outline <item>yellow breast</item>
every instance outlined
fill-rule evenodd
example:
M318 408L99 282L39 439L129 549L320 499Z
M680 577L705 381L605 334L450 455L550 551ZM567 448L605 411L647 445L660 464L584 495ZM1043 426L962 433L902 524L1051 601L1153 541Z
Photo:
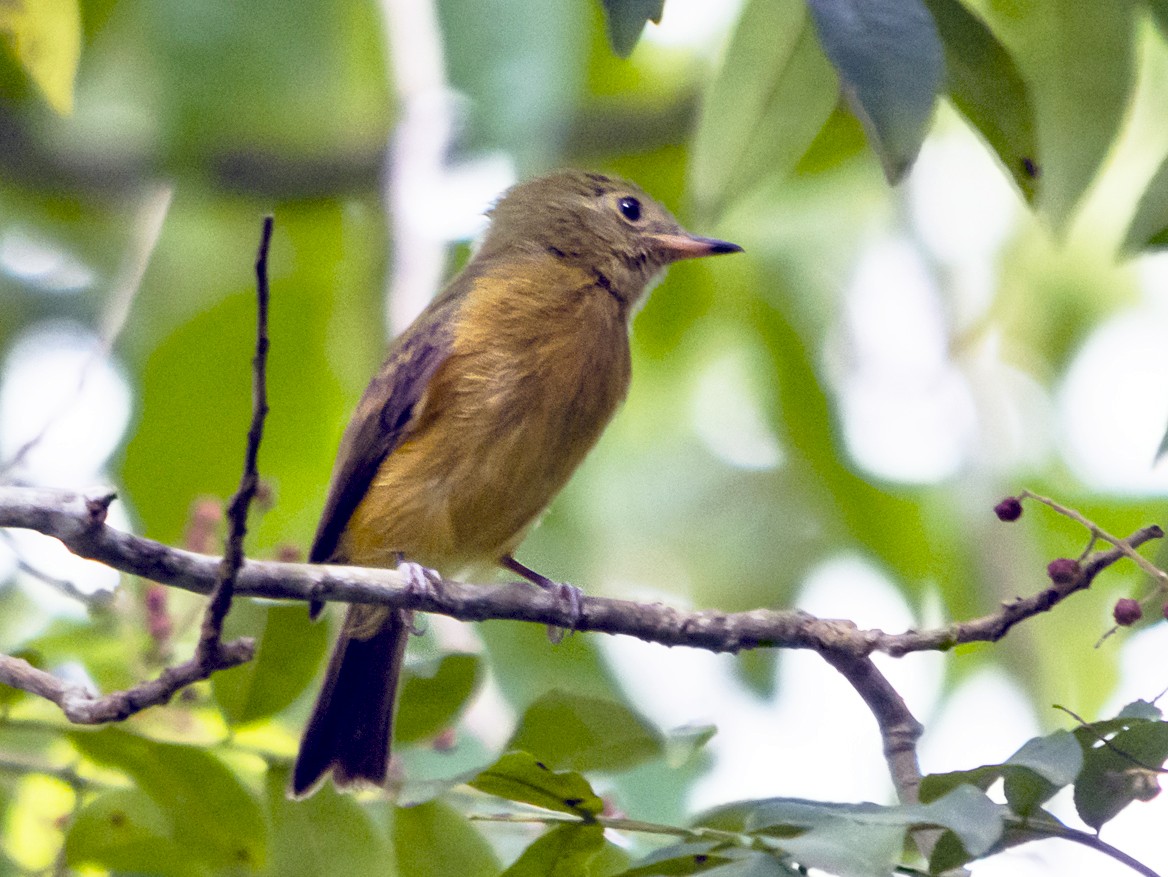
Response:
M630 372L626 316L618 301L586 272L551 260L533 260L529 266L497 266L478 277L458 310L452 352L430 381L406 440L385 459L349 522L342 540L349 561L366 565L394 565L397 552L451 576L471 565L493 563L514 548L594 444L627 391Z

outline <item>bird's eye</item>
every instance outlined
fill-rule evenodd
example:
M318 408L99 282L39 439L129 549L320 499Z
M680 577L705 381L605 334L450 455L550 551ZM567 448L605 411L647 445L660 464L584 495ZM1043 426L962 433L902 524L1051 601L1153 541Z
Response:
M642 208L639 200L632 197L624 197L619 200L618 207L623 217L632 222L640 221L642 213Z

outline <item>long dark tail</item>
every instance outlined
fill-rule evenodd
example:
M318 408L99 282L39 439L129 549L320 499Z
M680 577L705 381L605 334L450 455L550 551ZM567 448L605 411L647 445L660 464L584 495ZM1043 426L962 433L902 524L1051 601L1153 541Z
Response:
M387 772L395 697L408 634L408 621L402 611L392 609L372 634L368 633L368 608L356 606L350 607L339 639L333 651L326 677L303 736L293 773L290 790L292 796L301 797L310 793L329 770L338 789L357 783L384 784Z

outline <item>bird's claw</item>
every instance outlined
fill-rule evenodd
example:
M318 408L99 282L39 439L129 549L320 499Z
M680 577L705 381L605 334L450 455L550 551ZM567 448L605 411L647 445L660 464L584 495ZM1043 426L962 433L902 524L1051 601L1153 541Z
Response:
M411 561L401 560L397 566L397 572L402 575L406 590L413 596L424 597L437 597L442 580L438 572Z
M414 562L399 559L396 570L403 576L405 588L411 595L419 597L438 597L442 579L438 572ZM411 634L419 636L425 633L425 628L416 624L415 613L411 610L406 610L406 624Z
M543 586L568 612L571 622L566 626L548 625L547 632L549 640L555 644L561 642L566 634L574 632L583 616L582 601L582 590L570 584L559 582L549 582Z

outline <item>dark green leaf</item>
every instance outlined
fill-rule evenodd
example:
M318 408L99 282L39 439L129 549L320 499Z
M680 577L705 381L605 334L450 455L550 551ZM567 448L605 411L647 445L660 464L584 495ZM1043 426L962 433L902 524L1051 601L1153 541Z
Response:
M719 853L720 842L712 841L701 841L672 844L654 851L646 856L633 867L618 876L621 877L678 877L702 872L731 861L729 857Z
M1075 785L1074 800L1079 816L1093 828L1098 829L1134 801L1151 799L1159 790L1157 771L1168 758L1168 723L1137 721L1135 725L1112 736L1108 745L1098 744L1087 751L1084 767Z
M414 807L394 809L393 835L398 877L495 877L499 871L499 865L491 846L463 815L444 803L434 801Z
M979 789L963 784L941 798L925 805L883 806L869 803L843 804L784 798L775 798L725 806L701 817L698 823L723 830L764 834L801 864L839 873L885 876L899 859L907 831L921 827L938 827L952 831L972 857L984 855L1001 836L1005 809L989 800Z
M742 13L723 62L703 100L692 148L690 173L691 195L699 209L709 214L719 214L731 201L758 186L761 178L787 174L806 151L834 109L838 95L838 82L817 40L804 0L750 0Z
M262 867L266 854L266 826L259 803L228 768L208 751L196 747L152 741L109 726L97 732L78 731L69 733L70 738L81 753L95 762L124 771L145 794L151 798L172 825L175 839L180 845L200 848L202 860L220 868Z
M1113 142L1126 113L1134 83L1134 0L1116 0L1103 4L1090 0L1057 0L1053 2L980 5L992 29L1009 48L1030 87L1035 109L1040 152L1037 167L1039 175L1038 204L1058 228L1063 226L1091 182Z
M306 607L301 604L272 604L240 600L235 603L228 618L229 629L235 636L240 633L257 637L258 646L255 658L246 664L215 674L212 678L212 691L229 723L239 725L270 716L290 705L318 676L322 659L328 646L327 625L310 622Z
M471 781L469 785L484 792L506 799L575 815L587 820L599 814L603 809L603 803L582 775L572 771L554 772L527 752L509 752Z
M1140 699L1132 702L1124 706L1116 716L1121 719L1139 719L1153 721L1159 721L1164 717L1162 712L1154 703Z
M613 771L626 769L663 753L663 736L643 718L622 704L598 698L554 690L547 693L528 708L506 748L529 752L539 761L554 769L598 770Z
M311 877L343 871L346 877L385 875L389 848L386 838L352 795L339 794L330 783L324 783L310 798L294 801L287 798L289 772L286 766L271 766L266 777L266 800L271 828L270 863L266 873L276 877Z
M199 846L185 847L174 839L174 825L149 796L137 789L120 789L101 793L86 805L71 823L65 843L66 862L73 867L94 866L117 871L173 877L200 877L212 874L214 870L209 862L201 856Z
M1123 245L1124 250L1133 255L1144 249L1158 249L1168 246L1168 159L1164 159L1142 195L1127 231ZM1168 434L1157 449L1156 460L1160 459L1168 445Z
M1028 87L1009 53L983 21L967 9L960 0L924 0L934 19L945 50L948 93L955 106L984 136L1028 200L1032 200L1036 191L1038 150L1033 109Z
M984 791L998 779L1003 777L1007 801L1014 812L1024 816L1032 812L1061 788L1075 781L1083 764L1082 747L1073 733L1061 730L1046 736L1031 739L1002 764L983 766L975 769L927 776L922 782L920 793L922 802L930 802L966 783Z
M1008 758L1004 764L1028 768L1059 787L1072 783L1078 775L1083 765L1083 756L1082 749L1071 732L1058 730L1050 734L1029 740L1016 752Z
M899 181L914 161L928 128L944 69L943 52L933 18L919 0L807 0L823 47L840 75L845 95L866 129L873 147L880 157L887 178L893 183Z
M502 873L501 877L587 877L590 873L590 861L604 846L604 828L597 824L569 824L557 826L546 832L527 848L513 864Z
M648 21L660 23L665 0L601 0L605 11L609 38L615 52L622 57L628 57L634 49L644 27Z
M482 676L481 658L471 654L449 654L436 661L428 662L422 666L410 665L404 679L394 731L394 739L400 743L427 739L450 727L480 683Z

